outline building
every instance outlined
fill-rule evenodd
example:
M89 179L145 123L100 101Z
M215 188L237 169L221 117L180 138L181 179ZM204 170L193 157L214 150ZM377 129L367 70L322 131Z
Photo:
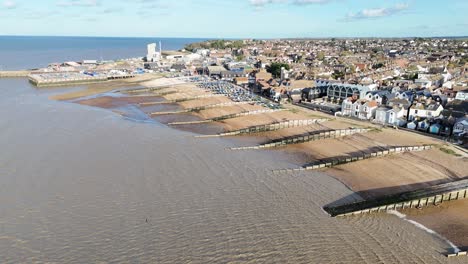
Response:
M408 115L409 120L414 120L417 118L421 119L424 118L434 118L439 116L444 109L442 105L434 103L427 105L426 105L422 103L417 103L413 105L412 105L409 110L409 117Z
M465 101L463 100L468 100L468 89L464 89L466 90L458 91L455 98L456 99L460 100Z
M160 46L160 50L158 53L156 50L157 46L156 43L152 43L147 45L147 52L146 61L149 62L155 62L159 60L160 60L161 56L161 44Z
M347 98L351 97L355 97L359 99L364 98L369 91L372 89L368 86L358 85L339 83L328 83L327 85L326 83L327 89L327 95L328 99L340 103Z
M405 117L406 111L403 107L396 106L392 107L385 106L387 107L380 107L376 109L375 117L375 121L382 124L388 124L398 126L404 126L406 123Z

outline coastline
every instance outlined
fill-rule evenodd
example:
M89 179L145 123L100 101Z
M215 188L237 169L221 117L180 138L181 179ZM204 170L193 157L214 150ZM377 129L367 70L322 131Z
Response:
M404 190L417 189L431 181L449 180L463 176L460 166L459 160L454 161L452 156L436 149L431 151L428 157L426 152L422 155L414 154L366 161L341 166L324 172L328 175L338 180L361 197L370 198L404 188ZM356 151L364 151L374 145L383 146L389 144L397 144L402 145L415 143L422 144L442 144L438 140L402 131L385 128L380 131L346 137L342 139L333 139L310 143L306 143L268 151L280 152L294 156L298 166L303 164L299 162L316 160L335 155ZM100 103L99 94L117 90L122 87L128 88L129 84L138 87L155 85L154 82L144 84L147 79L143 76L141 80L126 80L122 82L113 82L111 86L104 85L88 86L84 91L55 95L49 99L66 101L71 100L85 105L92 101L97 102L93 106L103 108L111 108L115 107L109 102L121 97L111 97ZM256 124L266 124L287 119L300 119L312 116L325 117L331 117L319 112L302 110L298 112L290 111L229 119L215 123L226 131L244 128ZM251 137L259 143L266 141L323 129L338 129L347 128L351 125L356 126L362 126L363 122L355 122L348 120L333 119L324 125L315 125L305 128L292 128L256 135L247 136L245 141L251 143ZM204 110L192 114L202 119L213 118L217 116L241 112L247 110L257 110L261 108L256 105L244 105L246 106L224 107L220 110L216 109ZM171 100L199 95L201 91L187 84L165 86L180 93L158 96L164 100ZM466 242L453 239L457 234L450 233L440 228L442 220L425 218L425 214L422 210L418 219L425 225L458 244ZM449 165L436 164L434 167L418 168L418 176L414 177L413 173L402 175L392 171L392 167L411 172L426 158L441 160L441 163L454 162ZM198 99L185 102L177 103L182 109L218 103L228 101L223 99ZM146 95L138 95L129 100L121 102L118 106L146 102L154 99L150 93ZM465 218L467 214L460 211L457 216L452 216L444 221ZM90 95L94 95L99 98L80 101L79 99ZM450 173L451 177L447 178L446 174L440 172L448 169L453 170L454 174ZM388 178L388 175L399 175L400 178ZM387 171L388 172L376 176L375 173ZM408 217L412 219L412 215L408 213ZM161 80L157 82L166 82L166 80ZM236 140L243 141L242 137ZM405 161L409 164L402 165ZM407 186L402 188L402 183ZM190 127L185 129L190 131ZM386 165L389 160L390 164Z

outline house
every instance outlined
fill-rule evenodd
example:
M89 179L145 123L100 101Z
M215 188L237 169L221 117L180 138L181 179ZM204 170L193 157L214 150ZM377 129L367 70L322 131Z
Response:
M354 117L365 120L369 120L373 118L375 115L376 110L378 107L378 105L376 101L368 101L363 99L359 99L361 100L358 100L353 103L353 107L351 112L351 116Z
M396 92L395 94L397 98L407 100L407 101L412 102L414 98L414 94L413 91L403 91L399 92Z
M389 124L399 126L403 126L407 123L406 122L405 118L406 110L402 107L395 106L393 107L383 106L385 107L380 107L376 109L375 117L375 121L382 124Z
M356 98L350 97L346 99L342 102L342 115L345 116L352 116L353 109L354 103L356 100Z
M391 124L399 126L406 124L406 119L405 121L404 117L406 113L406 110L402 107L395 106L390 110L388 112L389 116L388 117L388 123Z
M455 99L460 100L468 100L468 89L464 89L466 90L458 91L455 98Z
M389 111L393 108L385 106L382 106L376 109L375 117L374 121L381 124L387 124L389 123L388 119L389 115Z
M380 105L385 105L390 96L392 98L394 97L389 95L391 95L389 91L385 90L380 90L376 91L371 91L366 94L365 99L369 101L375 100Z
M408 119L413 120L417 118L428 118L437 117L440 115L444 108L440 104L432 103L428 105L423 104L418 102L410 107Z

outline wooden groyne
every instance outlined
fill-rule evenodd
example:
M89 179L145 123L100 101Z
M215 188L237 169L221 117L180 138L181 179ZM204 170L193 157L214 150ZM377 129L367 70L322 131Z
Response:
M423 145L421 146L415 146L395 147L389 148L385 150L368 153L364 153L361 155L356 155L349 157L345 157L331 158L315 163L306 165L300 168L292 169L287 169L273 170L273 172L281 173L299 171L315 170L334 167L336 166L368 159L386 156L393 154L403 153L408 152L412 152L428 150L433 147L430 145Z
M144 106L162 104L166 104L177 103L194 100L202 99L206 98L219 97L224 97L224 95L220 94L206 94L208 95L204 95L189 97L181 98L170 100L154 102L149 102L141 103L138 105Z
M226 115L221 116L206 120L197 121L177 122L169 123L169 125L178 125L195 124L206 123L219 121L240 117L254 115L267 113L271 113L280 111L284 111L284 109L261 109L263 110L250 111L246 111L239 113L232 114Z
M11 78L24 77L28 77L29 74L31 74L31 71L0 71L0 78Z
M413 191L394 194L374 199L337 206L325 206L323 209L333 217L340 216L348 216L357 215L365 213L383 212L391 210L398 210L408 208L419 208L454 200L464 199L468 198L468 179L437 185Z
M330 119L308 119L306 120L293 120L263 125L252 126L247 128L228 132L212 135L205 135L197 136L195 137L202 138L217 137L230 136L234 136L244 134L260 133L263 132L274 131L282 129L298 127L308 126L313 124L325 122Z
M191 108L189 108L182 110L178 111L162 112L154 112L150 113L151 116L160 115L173 114L177 114L193 112L198 112L203 110L221 107L239 105L248 104L252 104L255 102L251 101L244 101L242 102L230 102L214 104Z
M255 146L239 147L235 147L229 149L233 150L252 150L270 148L280 147L293 144L298 144L313 141L326 139L331 138L337 138L355 134L358 133L365 133L371 130L369 129L363 129L359 128L357 129L353 129L333 130L320 132L318 133L312 132L308 134L290 137L272 141L268 143Z

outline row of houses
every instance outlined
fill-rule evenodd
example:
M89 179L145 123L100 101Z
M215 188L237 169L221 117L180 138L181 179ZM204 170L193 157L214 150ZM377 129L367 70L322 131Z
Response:
M468 138L468 120L467 116L468 110L468 100L464 101L456 100L446 104L447 109L445 109L442 103L434 99L414 101L412 103L406 99L402 99L403 93L385 102L379 100L378 93L368 93L365 98L359 99L356 96L345 99L342 104L341 115L374 122L381 124L407 128L444 136L453 136L458 139Z

